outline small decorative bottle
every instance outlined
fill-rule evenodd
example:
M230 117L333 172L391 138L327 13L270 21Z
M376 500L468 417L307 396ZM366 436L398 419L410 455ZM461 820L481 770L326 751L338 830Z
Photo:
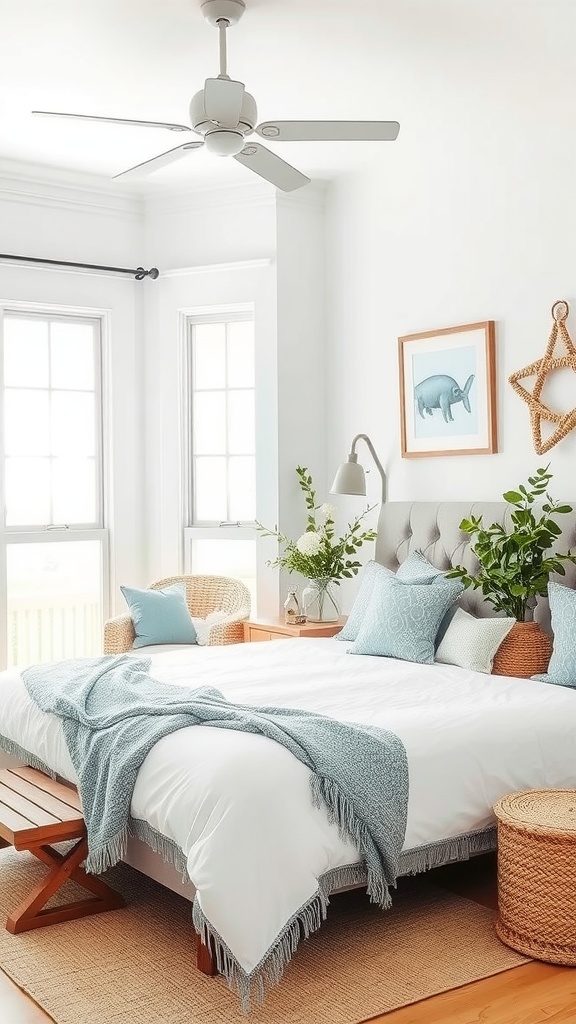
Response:
M298 621L300 617L300 609L296 590L290 590L284 604L284 616L285 624L292 625Z

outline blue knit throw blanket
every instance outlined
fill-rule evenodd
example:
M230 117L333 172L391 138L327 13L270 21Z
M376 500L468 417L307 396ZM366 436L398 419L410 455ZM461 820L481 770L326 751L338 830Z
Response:
M399 738L388 730L340 722L318 714L290 708L256 707L230 703L218 690L207 686L195 689L163 684L149 676L150 660L121 655L116 657L86 658L33 666L22 673L29 695L42 710L61 717L65 738L79 782L79 791L87 826L89 850L86 866L90 872L100 873L123 857L130 832L130 806L137 773L153 744L176 730L196 725L261 734L281 744L310 769L312 797L317 805L325 804L331 819L355 843L366 866L367 889L372 901L386 908L390 903L389 886L394 884L405 833L408 797L408 767L405 749Z

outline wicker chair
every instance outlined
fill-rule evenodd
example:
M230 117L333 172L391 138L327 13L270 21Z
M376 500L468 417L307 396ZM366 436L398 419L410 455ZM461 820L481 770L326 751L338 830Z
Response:
M149 589L159 590L176 583L184 582L186 586L186 600L191 616L205 618L212 612L217 610L227 613L227 618L214 624L210 629L207 644L212 645L219 645L243 642L243 621L250 615L250 594L246 586L238 580L226 577L201 575L180 575L159 580L149 585ZM131 617L125 614L109 620L104 625L104 653L110 655L123 653L132 649L135 633Z

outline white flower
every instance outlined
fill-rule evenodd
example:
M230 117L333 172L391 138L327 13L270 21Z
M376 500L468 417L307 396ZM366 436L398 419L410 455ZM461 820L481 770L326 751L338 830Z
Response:
M296 545L297 550L303 555L312 556L318 554L321 546L321 539L319 534L314 531L307 531L297 540Z
M324 518L329 519L333 519L337 511L336 506L330 503L323 503L319 508L319 512Z

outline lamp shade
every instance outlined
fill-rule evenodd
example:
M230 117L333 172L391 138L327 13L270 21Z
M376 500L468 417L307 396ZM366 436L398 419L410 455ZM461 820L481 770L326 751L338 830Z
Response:
M365 473L363 467L357 463L355 455L348 457L347 461L339 466L331 488L331 493L338 494L361 495L366 495L366 488Z

